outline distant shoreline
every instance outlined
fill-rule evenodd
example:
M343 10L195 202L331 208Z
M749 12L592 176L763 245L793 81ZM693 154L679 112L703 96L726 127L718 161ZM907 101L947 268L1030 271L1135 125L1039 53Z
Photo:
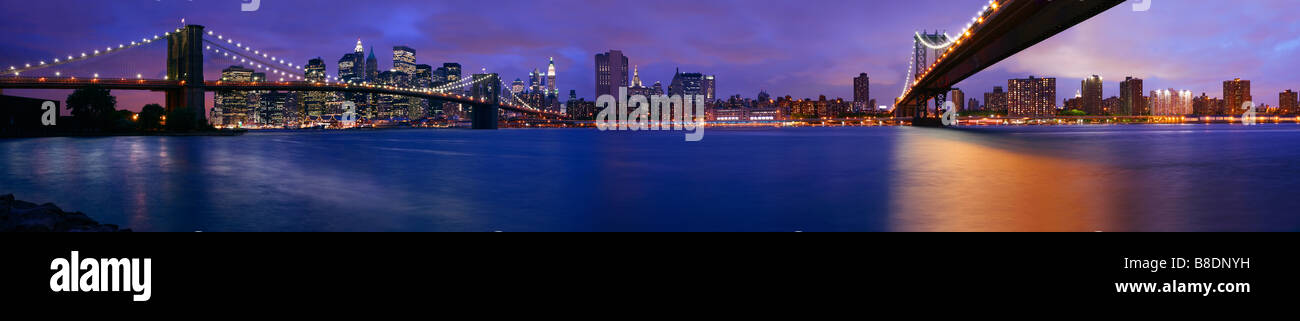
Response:
M248 130L221 130L217 131L189 132L118 132L96 133L81 133L77 132L24 135L0 136L0 138L41 138L64 137L119 137L142 136L182 137L199 136L239 136L248 132Z

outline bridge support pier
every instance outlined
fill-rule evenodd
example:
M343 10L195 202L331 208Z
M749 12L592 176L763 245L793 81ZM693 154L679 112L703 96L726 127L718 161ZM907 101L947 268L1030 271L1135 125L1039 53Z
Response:
M498 121L499 107L495 104L486 104L482 105L474 106L471 112L472 128L475 129L498 129Z

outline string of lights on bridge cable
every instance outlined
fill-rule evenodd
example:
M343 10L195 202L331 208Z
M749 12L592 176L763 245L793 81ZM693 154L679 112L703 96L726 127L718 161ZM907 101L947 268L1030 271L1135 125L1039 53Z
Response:
M225 35L209 30L204 35L202 40L205 50L220 54L222 58L229 59L233 62L249 64L252 68L259 69L281 76L281 83L286 79L303 80L304 65L295 63L277 56L272 56L269 51L259 50ZM27 72L35 71L106 56L149 45L161 40L165 40L173 34L183 31L183 27L151 36L142 37L139 41L122 42L115 46L105 46L103 50L95 49L85 51L77 55L70 55L18 65L11 66L5 71L16 78ZM491 78L497 78L499 88L509 87L498 77L463 77L453 82L430 88L406 87L366 83L343 83L336 77L325 75L325 85L365 87L423 94L439 94L472 101L487 102L489 97L467 97L454 93L467 87L477 85ZM499 100L507 106L519 110L561 116L557 113L543 110L532 106L509 90L499 90ZM143 81L143 74L137 73L136 78ZM99 73L94 73L92 79L100 78ZM61 77L62 73L55 71L55 77ZM172 80L164 77L164 81Z
M918 59L916 47L909 50L909 65L902 93L898 98L900 101L906 97L916 85L945 58L981 27L983 23L1001 7L1002 3L1014 0L991 0L981 8L966 26L962 30L956 38L943 33L939 38L940 42L936 43L931 41L930 37L924 36L919 32L915 33L914 42L929 49L945 51L943 53L935 57L933 62L925 69L915 64Z
M107 56L131 49L137 48L151 44L159 40L163 40L173 32L179 32L180 28L175 30L163 33L160 35L156 34L151 37L144 37L137 41L121 42L116 46L107 46L102 50L94 49L83 51L78 55L70 54L63 57L54 57L49 60L41 60L34 63L24 63L21 68L15 65L7 67L6 73L16 77L25 72L40 70L82 61L94 58ZM56 77L62 74L56 71ZM141 76L137 74L137 79Z

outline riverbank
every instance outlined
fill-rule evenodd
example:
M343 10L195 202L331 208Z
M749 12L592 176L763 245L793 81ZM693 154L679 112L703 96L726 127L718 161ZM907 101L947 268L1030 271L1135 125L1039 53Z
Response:
M117 226L112 224L101 224L80 212L65 212L52 203L48 203L40 205L15 199L13 194L0 196L0 232L130 232L130 229L121 229Z

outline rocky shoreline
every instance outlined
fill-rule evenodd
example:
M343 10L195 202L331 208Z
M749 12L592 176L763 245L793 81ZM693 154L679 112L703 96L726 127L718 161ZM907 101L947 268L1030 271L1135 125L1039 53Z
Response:
M66 212L51 203L39 205L33 203L16 200L13 194L0 196L0 232L130 232L130 229L121 229L117 226L112 224L101 224L80 212Z

